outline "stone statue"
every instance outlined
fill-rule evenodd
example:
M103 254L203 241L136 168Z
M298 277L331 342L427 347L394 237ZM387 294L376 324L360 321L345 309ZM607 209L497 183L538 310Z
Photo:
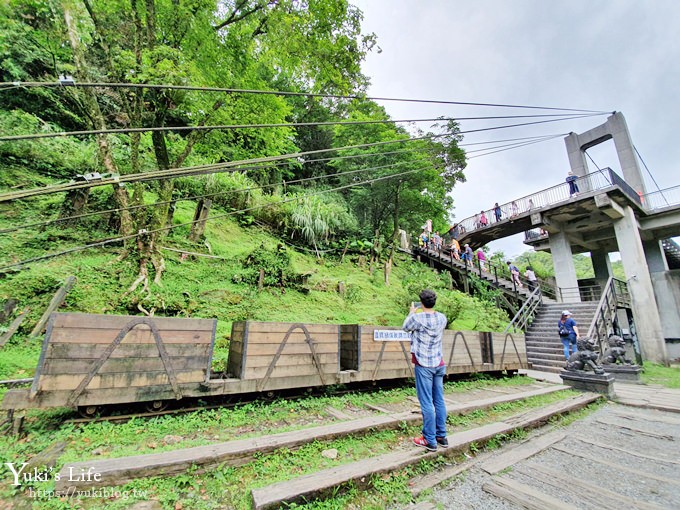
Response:
M625 341L622 337L615 335L611 335L608 340L609 348L604 353L602 357L602 363L607 365L614 364L631 365L632 361L626 358Z
M565 367L567 371L584 371L591 370L596 374L603 374L604 372L603 368L596 363L598 358L598 353L594 351L596 344L588 337L582 337L577 340L577 347L578 351L572 354L567 361Z

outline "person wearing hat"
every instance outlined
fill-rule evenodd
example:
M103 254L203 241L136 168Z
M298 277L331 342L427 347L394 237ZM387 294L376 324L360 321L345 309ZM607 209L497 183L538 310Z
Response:
M564 348L565 359L569 360L570 352L570 346L571 348L571 354L572 354L578 351L577 346L577 340L580 336L576 321L571 317L572 313L568 310L564 310L558 323L558 332Z

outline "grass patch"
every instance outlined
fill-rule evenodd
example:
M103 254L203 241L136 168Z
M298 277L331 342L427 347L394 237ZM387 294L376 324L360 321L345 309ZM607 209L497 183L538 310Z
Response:
M252 437L318 425L324 422L322 415L326 406L347 410L366 404L383 405L403 401L415 395L414 387L410 386L371 393L311 397L295 401L279 400L269 403L248 403L229 409L214 409L180 415L158 417L151 420L137 419L117 424L104 422L81 425L63 424L64 411L43 412L27 419L27 437L18 442L6 436L0 438L0 449L11 459L27 459L57 441L66 441L67 448L58 465L95 457L94 450L101 454L97 458L122 456ZM398 429L369 432L365 435L349 436L327 441L313 441L296 450L284 449L268 454L255 456L250 462L238 467L223 465L201 473L194 468L178 476L140 479L117 490L127 491L129 500L113 499L105 503L112 508L127 508L134 500L158 499L164 508L202 509L223 508L250 509L250 489L385 453L410 446L410 438L419 434L420 426L402 424ZM303 508L383 508L389 504L406 504L411 499L408 483L413 476L432 471L451 458L436 458L395 472L377 476L367 481L369 488L352 485L341 489L329 498L296 507ZM567 390L473 412L466 415L449 415L449 431L453 433L488 423L571 396L576 392ZM40 508L99 508L103 501L95 498L64 501L59 507L54 500L40 501ZM447 382L447 392L452 392L458 386L469 389L509 385L509 380L482 380ZM498 436L484 445L472 445L471 451L499 447L506 441L525 438L526 431L519 430L512 434ZM26 497L4 486L0 497ZM166 435L182 436L178 444L165 444ZM322 452L337 449L337 459L328 459ZM3 465L0 479L9 475ZM39 488L50 489L49 483Z
M660 385L670 388L680 388L680 366L676 366L666 367L662 365L646 362L643 367L643 370L641 376L644 383Z

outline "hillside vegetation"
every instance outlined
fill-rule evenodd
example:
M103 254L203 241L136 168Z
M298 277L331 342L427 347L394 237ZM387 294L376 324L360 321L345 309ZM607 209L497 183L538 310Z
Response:
M208 222L204 241L194 243L187 241L188 227L175 228L165 239L163 247L210 255L217 258L205 258L164 250L166 269L161 284L151 284L147 294L127 292L138 270L135 260L118 258L124 247L94 248L34 263L27 268L6 274L0 281L0 299L16 298L19 302L17 309L29 308L28 316L18 332L0 353L0 378L29 377L37 362L41 338L29 340L28 335L46 308L54 293L68 276L75 275L78 281L59 311L114 314L152 314L164 316L218 318L215 367L218 371L225 360L232 322L242 320L324 323L352 323L400 326L410 304L424 287L435 288L440 296L437 308L447 314L452 329L499 330L507 324L509 317L490 303L448 288L450 280L403 254L395 256L389 284L385 284L384 259L372 262L368 249L349 248L343 259L341 250L329 252L319 259L315 253L289 246L265 226L243 225L228 216L217 222ZM27 230L4 235L0 241L3 252L19 259L29 258L47 244L56 249L97 233L97 223L66 228L52 225L37 232ZM0 228L4 229L20 223L29 223L48 214L59 203L54 198L30 204L16 203L0 207ZM180 202L172 220L178 225L192 220L195 203ZM34 178L25 167L20 173L23 179ZM258 289L260 269L264 269L263 287Z

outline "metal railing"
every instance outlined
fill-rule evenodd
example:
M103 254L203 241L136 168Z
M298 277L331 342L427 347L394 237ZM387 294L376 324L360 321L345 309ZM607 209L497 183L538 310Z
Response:
M572 196L569 183L565 182L501 205L496 208L491 208L464 219L457 223L460 238L474 231L486 228L492 225L508 221L512 221L519 216L533 212L540 209L570 200ZM604 168L576 179L575 183L578 189L578 194L614 187L618 187L626 196L641 207L649 211L680 205L680 185L654 192L641 195L634 189L620 176L610 168ZM526 240L536 239L535 233L539 229L533 229L524 234Z
M563 302L595 301L599 300L602 295L602 287L598 284L591 285L585 285L574 287L558 287L557 290L558 301Z
M495 264L487 259L484 263L475 256L471 260L461 258L457 260L453 255L450 248L443 245L436 247L430 243L426 246L419 246L417 238L414 243L412 238L412 246L434 257L441 263L462 272L466 278L473 274L492 284L494 287L507 289L506 285L511 285L511 291L516 297L524 299L524 295L519 292L522 288L526 288L530 293L537 289L544 296L555 300L559 289L552 282L538 278L533 282L521 274L518 277L520 285L513 278L506 264Z
M485 228L493 224L514 220L518 216L558 203L570 200L571 196L569 183L565 182L501 205L497 208L491 208L464 219L457 223L461 237L473 231ZM613 182L616 178L626 186L631 188L609 168L605 168L578 178L575 181L578 188L578 194L614 186ZM634 199L641 200L637 194L633 191Z
M615 326L617 319L617 309L623 307L630 307L630 297L626 282L610 277L607 282L601 296L592 321L588 330L588 337L596 341L599 346L600 356L606 349L609 336L615 332Z
M680 203L680 185L645 194L640 197L641 198L642 206L646 209L651 210L662 209L679 205Z
M507 333L514 330L519 330L526 332L529 326L533 320L538 310L542 303L542 298L540 288L536 287L523 304L520 309L515 315L506 328L503 333Z
M525 231L524 236L525 234L525 241L535 241L548 238L548 232L541 228L536 228Z

